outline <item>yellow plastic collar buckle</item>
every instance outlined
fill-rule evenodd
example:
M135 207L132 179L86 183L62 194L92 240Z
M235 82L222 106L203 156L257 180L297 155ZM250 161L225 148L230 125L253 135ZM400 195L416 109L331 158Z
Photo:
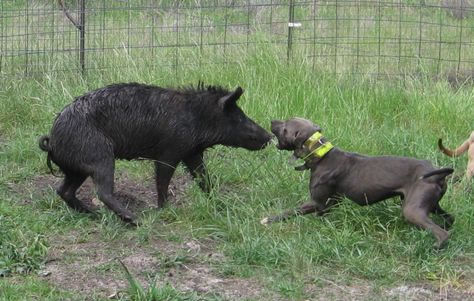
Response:
M323 136L321 132L316 132L306 140L304 144L307 148L311 149L317 142L320 142L320 144L323 144L320 140Z
M321 139L323 136L320 132L316 132L303 144L310 149L315 145L318 141L321 145L312 151L306 158L308 158L312 156L319 158L321 158L325 156L332 148L334 148L333 144L330 142L322 142Z

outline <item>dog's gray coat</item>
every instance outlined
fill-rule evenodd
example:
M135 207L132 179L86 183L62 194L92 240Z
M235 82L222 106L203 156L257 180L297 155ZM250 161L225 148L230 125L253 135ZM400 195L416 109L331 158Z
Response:
M446 230L454 223L454 218L443 210L439 205L439 201L446 191L445 177L454 171L449 168L437 169L428 161L405 157L385 156L370 157L344 151L334 148L322 158L312 157L306 159L305 168L311 169L310 189L311 201L302 205L295 210L288 210L279 215L262 219L262 224L283 220L297 214L304 214L315 212L319 215L324 214L344 196L361 205L369 205L396 196L400 196L402 200L402 211L405 218L410 222L424 229L431 231L437 240L436 247L440 248L450 235ZM307 120L300 118L293 118L286 121L272 120L272 131L278 139L278 148L284 150L292 150L297 158L305 158L311 151L303 144L314 132L321 131L320 127ZM429 213L436 213L444 219L445 225L441 228L429 218Z

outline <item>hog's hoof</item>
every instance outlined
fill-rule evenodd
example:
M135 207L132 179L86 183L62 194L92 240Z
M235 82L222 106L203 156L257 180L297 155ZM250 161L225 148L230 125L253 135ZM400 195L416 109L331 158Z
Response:
M138 227L141 224L138 221L134 220L128 220L130 221L126 221L127 225L128 226L134 228Z
M127 224L129 227L136 228L141 225L140 224L139 222L134 220L134 221L127 222Z
M135 219L135 216L132 214L124 214L120 216L121 219L129 225L134 227L138 226L138 224Z
M260 221L260 224L265 225L265 226L269 224L270 222L268 217L265 218Z

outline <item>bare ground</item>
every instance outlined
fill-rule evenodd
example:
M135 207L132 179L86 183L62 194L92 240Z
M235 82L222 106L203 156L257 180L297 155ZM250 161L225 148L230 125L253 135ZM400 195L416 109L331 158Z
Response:
M60 290L78 293L86 298L102 297L117 298L127 290L128 286L124 271L119 260L126 266L134 277L145 287L152 283L159 287L169 284L177 290L184 292L194 292L202 296L214 296L229 300L286 300L290 299L267 287L269 283L262 283L266 279L244 278L222 275L217 267L229 260L217 250L215 241L209 240L196 241L191 239L181 244L158 237L144 244L136 240L123 240L117 239L107 242L102 241L98 229L92 229L86 239L79 233L73 232L63 236L50 239L50 248L44 269L38 274ZM348 285L341 281L319 278L306 280L303 286L306 300L421 300L474 300L474 285L460 289L452 287L436 288L426 283L418 283L377 288L362 279ZM134 180L125 174L119 174L116 181L116 193L119 200L133 211L138 212L155 207L156 195L152 178L142 182ZM59 184L60 179L47 175L41 175L34 179L27 187L11 186L12 192L24 195L26 191L29 198L24 199L25 205L46 194ZM174 177L170 186L170 201L174 207L186 202L185 192L191 183L190 177L182 175ZM79 192L79 197L84 200L93 200L94 205L101 205L95 198L92 184L88 179Z
M158 288L168 284L178 290L185 292L195 292L201 295L211 295L230 300L251 299L260 300L268 298L272 300L280 300L277 295L268 292L257 279L247 279L221 276L214 266L226 260L224 255L214 250L212 239L202 242L191 240L182 244L158 238L145 244L130 240L122 241L102 242L98 234L90 233L85 243L78 233L72 233L64 237L56 237L50 242L51 246L45 266L41 273L52 284L63 290L77 292L87 296L92 294L104 297L115 297L127 290L128 286L124 271L118 260L124 263L134 277L145 287L154 282ZM153 179L148 179L142 182L133 180L125 174L121 174L116 177L115 190L117 199L125 206L135 213L156 207L156 195ZM173 177L169 190L171 206L179 206L186 201L185 192L192 180L187 174ZM31 186L33 190L29 195L44 195L59 185L61 179L46 175L42 175L34 179ZM88 179L78 191L77 197L95 207L103 206L95 197L92 180ZM26 187L11 187L18 192Z
M254 279L245 279L222 277L212 268L213 264L223 259L222 255L203 248L200 242L192 241L182 244L157 240L150 243L145 247L138 244L127 242L108 244L100 242L77 243L73 239L68 241L62 240L61 244L55 245L51 248L49 259L44 271L51 283L64 290L78 292L86 296L93 292L97 295L106 296L117 296L127 289L128 285L124 272L119 264L118 260L122 261L136 279L145 287L153 282L159 287L169 284L179 291L188 292L196 292L202 295L217 295L226 299L237 300L244 298L252 298L259 299L264 292L263 287Z

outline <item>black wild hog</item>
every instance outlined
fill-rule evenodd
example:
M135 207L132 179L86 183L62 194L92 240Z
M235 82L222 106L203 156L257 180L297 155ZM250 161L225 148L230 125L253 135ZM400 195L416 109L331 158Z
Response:
M218 144L255 150L264 148L271 138L270 134L246 116L236 103L244 91L239 86L234 92L218 87L205 87L201 84L196 88L191 87L177 90L133 83L111 85L88 93L77 98L60 112L56 118L49 136L42 136L39 140L39 147L48 153L48 166L52 172L51 160L64 172L64 179L57 192L70 207L85 212L91 211L76 195L77 190L88 176L92 177L100 200L125 221L133 223L134 215L114 199L114 170L115 158L128 160L140 158L155 160L155 171L158 200L158 207L162 207L166 202L169 183L177 165L182 161L203 191L208 192L210 188L208 177L203 159L203 150Z

